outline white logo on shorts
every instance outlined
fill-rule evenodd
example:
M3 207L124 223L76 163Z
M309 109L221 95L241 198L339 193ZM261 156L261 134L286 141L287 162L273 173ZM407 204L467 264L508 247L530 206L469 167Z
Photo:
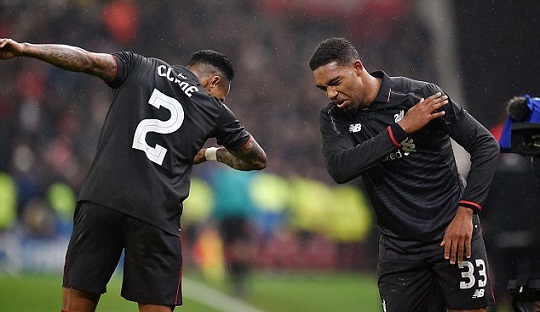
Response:
M472 295L473 300L475 298L480 298L484 297L485 291L485 289L476 289L474 292L473 297Z

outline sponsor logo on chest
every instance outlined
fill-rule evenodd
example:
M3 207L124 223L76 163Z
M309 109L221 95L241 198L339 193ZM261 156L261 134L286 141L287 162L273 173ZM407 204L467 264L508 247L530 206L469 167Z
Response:
M401 147L394 152L387 154L382 160L383 162L397 160L409 155L412 152L417 152L416 148L416 144L412 138L407 138L401 142ZM349 133L357 133L361 132L363 127L361 123L355 123L349 125ZM394 122L396 123L402 120L405 114L404 110L400 110L399 112L393 115Z

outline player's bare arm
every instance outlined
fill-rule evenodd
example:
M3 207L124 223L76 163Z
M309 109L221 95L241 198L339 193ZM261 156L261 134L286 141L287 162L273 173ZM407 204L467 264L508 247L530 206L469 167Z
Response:
M67 45L55 44L41 44L19 43L11 39L0 39L0 59L8 59L21 56L34 58L48 63L68 71L79 72L83 72L100 78L106 81L110 81L114 76L116 69L116 64L112 55L105 53L96 53L87 51L81 48Z
M249 140L240 148L236 150L229 150L223 147L218 148L214 150L216 160L232 168L243 171L256 170L260 170L265 168L267 159L266 154L264 151L252 136L251 136ZM206 151L213 148L204 148L195 155L194 163L197 164L212 159L207 159L208 152Z
M407 134L411 134L421 129L431 121L444 115L446 113L439 109L448 103L448 96L439 92L425 99L422 99L407 112L402 120L398 123Z

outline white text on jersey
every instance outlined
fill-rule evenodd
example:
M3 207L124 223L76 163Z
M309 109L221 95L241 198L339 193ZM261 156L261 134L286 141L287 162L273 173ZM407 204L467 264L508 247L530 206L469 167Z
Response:
M164 65L159 65L157 69L157 72L158 76L164 77L170 81L179 85L184 93L189 97L191 97L193 93L199 91L197 87L192 85L185 81L178 79L178 77L174 76L173 71L173 69Z
M415 144L413 139L406 138L406 139L401 142L402 148L403 149L399 149L395 152L393 152L387 155L383 160L384 161L382 162L395 160L403 158L404 156L408 156L411 152L417 152Z

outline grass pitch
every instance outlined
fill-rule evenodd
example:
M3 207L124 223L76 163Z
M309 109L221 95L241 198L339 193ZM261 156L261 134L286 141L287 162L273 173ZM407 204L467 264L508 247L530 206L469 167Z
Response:
M258 272L252 275L248 283L248 293L240 299L258 309L265 312L297 312L338 311L342 312L353 311L381 311L376 283L376 279L370 275L366 275L355 272L345 273L324 273L272 272L262 273ZM23 274L15 276L0 275L0 312L22 312L59 311L61 307L61 275L52 275ZM137 305L120 297L120 289L121 279L115 275L109 284L107 293L102 296L97 311L110 311L114 312L137 311ZM218 312L226 310L212 308L204 303L191 299L189 295L189 284L187 281L184 290L184 305L175 309L175 311L206 312ZM186 276L187 279L205 283L215 290L228 294L226 283L207 283L199 276L194 274Z

